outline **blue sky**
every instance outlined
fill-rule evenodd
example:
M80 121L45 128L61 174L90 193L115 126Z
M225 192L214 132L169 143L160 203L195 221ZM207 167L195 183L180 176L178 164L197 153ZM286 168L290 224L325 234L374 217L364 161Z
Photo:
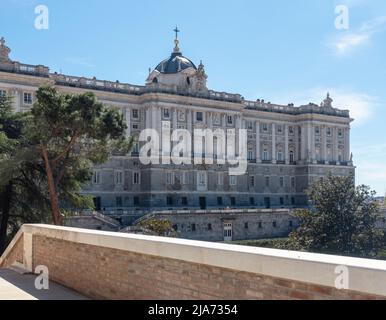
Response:
M254 100L260 98L277 103L293 103L298 104L321 101L329 90L337 106L350 110L356 120L353 124L352 137L352 149L357 170L357 182L369 185L382 196L386 191L386 144L385 137L386 115L386 0L272 0L268 1L244 0L231 1L223 0L197 1L151 0L132 1L128 0L65 0L1 0L0 21L0 36L4 36L12 50L11 58L26 63L48 65L52 71L138 84L144 83L149 67L153 68L172 51L173 43L173 29L177 23L180 29L181 49L185 55L197 63L202 59L209 77L208 84L211 89L242 94L247 99ZM42 4L49 8L49 30L38 30L34 29L35 7ZM338 30L335 26L335 9L337 5L346 5L349 10L349 30Z

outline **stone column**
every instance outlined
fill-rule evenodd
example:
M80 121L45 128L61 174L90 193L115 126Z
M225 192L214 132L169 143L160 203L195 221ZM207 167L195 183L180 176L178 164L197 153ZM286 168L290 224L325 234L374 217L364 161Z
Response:
M242 129L242 121L241 116L237 115L236 117L235 115L235 125L236 143L235 147L236 149L236 155L240 155L240 146L239 139L240 135L239 130Z
M173 110L173 122L172 126L173 130L176 130L178 127L177 113L178 111L175 107Z
M277 163L276 146L276 127L275 123L272 123L272 163Z
M286 123L284 126L285 134L285 163L288 165L290 163L289 146L289 127Z
M350 128L346 128L345 132L344 130L345 138L345 161L350 162L351 155L350 140Z
M313 141L313 133L312 131L313 127L311 123L308 123L307 126L307 150L307 160L311 163L313 163L314 155L314 149L312 145Z
M260 141L260 123L258 120L256 123L256 161L257 163L261 163L261 158Z
M21 111L21 107L20 94L18 89L14 89L12 92L13 97L13 107L16 113Z
M322 154L321 156L321 160L325 162L326 165L328 163L327 154L327 129L325 125L323 125L321 129L321 150Z
M303 124L301 127L301 160L304 164L305 163L307 159L307 155L306 132L306 125Z
M157 124L157 107L152 107L151 112L151 117L152 121L151 122L151 127L152 129L156 129L159 135L161 135L161 133L162 132L158 131Z
M131 134L131 109L127 108L124 109L126 122L127 127L126 132L126 137L129 137Z
M337 163L339 163L339 142L338 131L338 127L335 127L334 130L334 158Z
M207 125L209 129L212 129L213 127L213 113L211 112L208 113L208 118Z
M150 107L146 107L145 112L145 124L146 128L144 129L149 129L153 126L152 125L151 119L152 113L150 109Z
M299 143L299 128L298 126L294 126L294 134L295 144L294 157L294 161L296 161L300 160L301 156L301 147Z
M187 130L192 134L193 134L192 125L192 112L191 110L187 110L186 112L187 122Z

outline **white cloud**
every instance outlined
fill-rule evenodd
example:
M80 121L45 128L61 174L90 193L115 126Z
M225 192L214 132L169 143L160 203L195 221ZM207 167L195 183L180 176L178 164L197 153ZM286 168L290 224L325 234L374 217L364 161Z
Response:
M354 146L352 151L354 155L354 163L357 167L356 177L357 181L357 184L361 184L370 185L372 189L376 190L379 196L384 195L386 188L386 162L382 159L386 159L386 144L381 144L379 145L368 145Z
M335 36L327 42L327 45L332 48L335 53L339 56L345 56L354 49L363 45L370 44L373 37L376 33L384 31L386 26L386 16L381 16L371 20L367 21L363 23L357 30L345 32L341 31L337 36Z
M380 105L379 98L366 94L342 88L316 87L300 92L302 93L292 93L288 95L274 98L274 101L279 103L286 104L288 103L288 98L290 97L295 105L303 105L312 102L318 104L326 97L326 93L329 92L334 101L333 106L340 109L349 110L350 112L350 116L355 119L353 126L359 126L371 120L376 111L376 108Z

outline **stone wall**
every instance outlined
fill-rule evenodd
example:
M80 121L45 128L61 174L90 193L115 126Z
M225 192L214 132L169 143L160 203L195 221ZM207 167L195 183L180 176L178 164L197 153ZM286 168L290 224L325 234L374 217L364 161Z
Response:
M258 274L244 272L198 264L177 260L119 250L75 243L36 235L34 239L34 250L33 257L35 265L46 265L50 271L51 279L95 299L144 299L148 300L169 299L177 300L184 299L224 299L228 300L241 299L304 299L308 300L321 299L375 299L375 296L354 292L340 291L332 288L265 276Z
M41 225L25 225L22 230L23 236L33 241L23 241L23 260L27 270L32 271L38 265L48 266L50 279L95 299L236 299L299 299L303 300L324 299L384 299L386 295L384 280L386 273L386 262L353 258L227 245L185 240L94 231L70 228ZM339 290L335 288L336 266L345 266L349 274L349 290ZM8 252L16 251L19 256L22 247L18 242Z
M224 241L224 223L232 225L232 241L243 240L249 240L286 237L298 226L297 218L290 214L290 211L285 209L281 210L241 210L217 210L212 211L208 210L203 212L197 211L190 211L177 213L173 212L157 213L155 217L157 219L169 220L177 232L179 237L185 239L208 241Z

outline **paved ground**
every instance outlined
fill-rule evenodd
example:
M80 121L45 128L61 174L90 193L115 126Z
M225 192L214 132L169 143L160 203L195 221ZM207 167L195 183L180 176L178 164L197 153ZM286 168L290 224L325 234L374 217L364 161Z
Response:
M52 282L49 283L49 290L37 290L34 285L36 277L35 275L27 274L21 274L15 271L8 269L0 269L0 300L86 300L85 297L67 288Z

